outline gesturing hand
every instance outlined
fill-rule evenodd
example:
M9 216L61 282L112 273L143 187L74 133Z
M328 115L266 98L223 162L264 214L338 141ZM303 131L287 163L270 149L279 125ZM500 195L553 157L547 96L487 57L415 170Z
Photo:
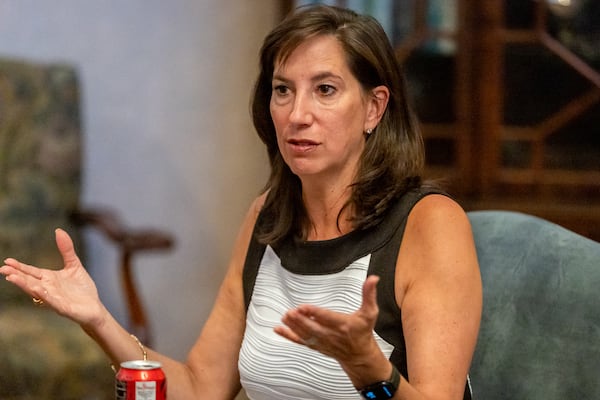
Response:
M20 288L35 299L39 299L43 304L51 307L59 314L67 317L82 325L90 323L99 310L100 302L95 284L81 263L74 249L73 242L67 233L58 228L55 233L57 246L63 258L64 268L56 271L31 266L11 258L4 260L5 265L0 268L0 274L5 275L7 280Z
M374 350L378 348L373 333L379 309L376 300L376 286L379 280L378 276L369 276L363 286L363 298L361 306L356 312L349 314L340 313L311 305L301 305L294 309L289 310L282 318L283 325L275 328L276 333L296 343L304 345L336 359L343 365L348 366L352 363L359 362L370 356Z

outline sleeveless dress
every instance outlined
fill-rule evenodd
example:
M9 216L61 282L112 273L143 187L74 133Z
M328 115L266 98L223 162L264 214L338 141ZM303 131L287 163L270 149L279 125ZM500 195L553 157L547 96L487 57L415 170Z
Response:
M253 400L271 400L326 399L331 400L362 399L336 360L304 346L296 344L274 333L273 328L281 323L281 317L288 310L302 304L313 304L343 313L352 313L358 309L362 301L362 286L367 276L373 273L381 277L376 291L380 311L374 332L376 340L383 353L398 369L403 376L408 378L400 309L395 301L394 284L396 261L409 212L420 199L429 194L443 192L419 189L409 192L399 199L380 224L367 230L355 231L331 240L305 242L292 238L285 240L276 248L260 244L253 235L245 262L243 280L247 311L245 332L239 356L238 364L241 382L249 398ZM261 213L256 224L261 223Z

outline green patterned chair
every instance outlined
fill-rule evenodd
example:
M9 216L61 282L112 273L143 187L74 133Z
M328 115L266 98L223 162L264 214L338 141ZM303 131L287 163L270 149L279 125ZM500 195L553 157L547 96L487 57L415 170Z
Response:
M505 211L476 211L469 214L473 229L482 274L484 303L480 333L470 373L474 400L553 400L600 399L600 244L545 220L525 214Z
M0 57L0 257L15 257L32 264L50 267L62 265L54 241L54 228L61 227L73 234L78 250L86 257L79 228L89 225L95 227L119 248L122 259L122 276L130 319L130 329L146 343L150 341L149 328L135 288L131 268L131 258L137 251L170 248L173 240L167 233L149 229L132 231L125 228L113 212L105 210L84 210L80 208L81 147L78 84L76 71L69 65L45 65ZM31 299L11 284L0 279L0 400L47 399L114 399L114 377L107 358L90 338L75 324L42 307L33 306Z

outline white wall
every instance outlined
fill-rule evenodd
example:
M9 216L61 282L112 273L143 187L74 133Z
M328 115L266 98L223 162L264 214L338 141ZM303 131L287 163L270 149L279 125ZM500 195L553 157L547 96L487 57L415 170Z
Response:
M135 262L138 279L154 328L156 349L181 360L197 336L210 308L223 275L237 228L251 200L263 185L267 175L266 155L252 128L249 112L249 96L257 70L257 52L263 37L277 18L278 0L114 0L92 1L70 0L0 0L0 54L43 61L64 61L77 65L81 74L85 148L83 204L106 205L116 208L131 226L148 225L167 229L176 236L177 244L174 252L140 257ZM88 266L96 280L102 297L112 311L122 320L124 311L118 285L115 252L100 236L91 233Z

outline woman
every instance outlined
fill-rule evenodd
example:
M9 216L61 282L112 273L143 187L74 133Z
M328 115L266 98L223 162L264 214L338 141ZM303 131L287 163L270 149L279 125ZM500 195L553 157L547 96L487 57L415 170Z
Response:
M267 36L261 50L261 71L256 84L253 102L254 124L269 153L272 171L264 193L253 202L241 227L230 264L213 309L185 364L147 349L149 359L161 361L169 383L168 399L233 399L242 385L251 399L360 399L462 399L481 314L481 283L470 227L464 211L440 190L422 183L423 144L406 100L404 84L391 47L381 27L374 19L343 9L321 6L303 9L287 18ZM141 358L140 347L109 313L99 299L96 288L79 261L67 233L57 229L56 241L65 263L63 271L46 271L8 258L0 272L27 293L80 324L116 363Z

